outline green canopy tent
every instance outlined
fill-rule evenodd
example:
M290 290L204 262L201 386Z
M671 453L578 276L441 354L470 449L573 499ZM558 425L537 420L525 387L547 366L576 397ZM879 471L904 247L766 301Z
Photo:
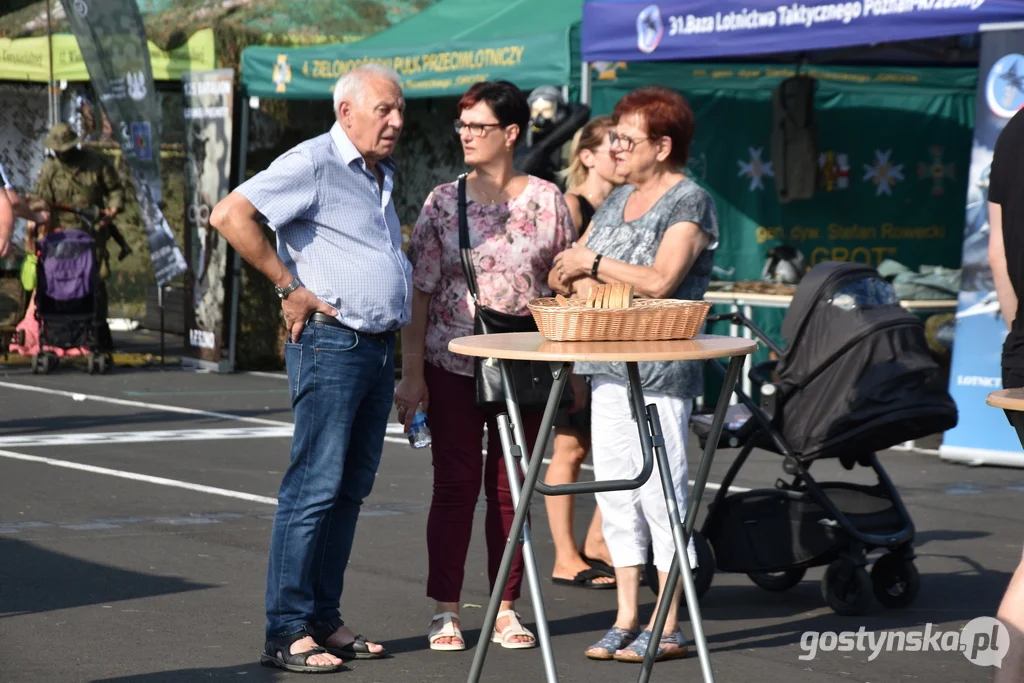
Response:
M545 84L562 88L568 100L579 101L581 71L579 51L583 0L439 0L380 33L359 41L302 47L249 46L241 54L241 89L244 97L278 100L330 101L335 81L360 63L377 62L389 65L399 73L409 105L399 161L402 184L395 201L405 231L418 212L425 196L437 182L452 179L462 166L461 149L449 125L454 115L454 99L480 80L508 79L526 91ZM241 106L236 183L247 178L246 158L250 106ZM234 291L239 291L239 268L236 261ZM233 301L231 321L238 321L237 306Z
M579 29L583 0L442 0L383 32L355 43L296 48L248 47L242 52L242 84L247 95L272 98L331 99L334 82L354 67L373 61L393 67L400 74L407 98L432 98L458 95L480 80L508 79L526 91L541 85L554 85L566 88L570 98L578 99L579 61Z

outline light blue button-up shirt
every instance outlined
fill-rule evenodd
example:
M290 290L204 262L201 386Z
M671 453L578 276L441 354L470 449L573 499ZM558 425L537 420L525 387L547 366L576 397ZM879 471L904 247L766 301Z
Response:
M306 288L338 311L339 322L353 329L369 333L396 331L411 319L412 267L402 250L401 226L392 200L395 167L391 158L377 164L385 176L382 187L338 122L330 132L302 143L280 156L266 169L236 189L254 205L277 235L277 254Z

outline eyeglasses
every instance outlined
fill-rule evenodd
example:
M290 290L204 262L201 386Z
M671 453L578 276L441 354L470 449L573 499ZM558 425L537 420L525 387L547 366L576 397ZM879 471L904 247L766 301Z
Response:
M455 131L459 136L464 128L469 130L474 137L481 137L485 135L488 128L498 128L505 127L500 123L467 123L457 119L452 123Z
M619 134L614 131L609 131L608 135L610 146L614 149L617 145L624 151L632 151L636 145L636 144L653 139L649 137L639 139L635 139L629 136Z

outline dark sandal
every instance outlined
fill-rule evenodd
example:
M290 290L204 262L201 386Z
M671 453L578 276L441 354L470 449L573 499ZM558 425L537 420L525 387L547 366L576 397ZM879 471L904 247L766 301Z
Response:
M362 635L356 635L354 640L343 645L338 645L335 638L335 634L344 624L343 620L338 619L330 622L319 622L311 627L309 631L316 641L330 654L344 660L363 660L382 659L390 656L386 649L378 653L371 652L368 646L368 640Z
M576 587L584 587L590 589L598 590L615 589L616 583L613 576L609 576L607 573L592 567L591 569L580 571L573 579L568 579L553 577L552 582L557 585L564 585ZM611 577L612 581L608 582L597 583L596 579L606 579Z
M389 654L385 648L379 653L370 652L367 639L361 635L357 635L353 641L341 647L332 647L328 648L328 652L344 660L362 660L381 659L389 657Z
M310 656L327 653L327 650L319 646L315 646L307 651L292 654L289 649L293 643L310 635L304 631L266 641L264 650L260 655L260 664L267 667L277 667L287 671L299 673L333 673L341 670L343 665L311 665L307 663Z
M607 575L613 577L615 576L614 569L612 566L602 560L591 558L581 553L581 556L584 561L594 569L598 571L603 572Z

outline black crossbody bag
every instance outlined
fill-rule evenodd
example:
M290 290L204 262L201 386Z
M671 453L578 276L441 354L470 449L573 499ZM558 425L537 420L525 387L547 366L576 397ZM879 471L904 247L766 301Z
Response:
M461 259L469 289L475 303L474 334L492 334L522 332L536 332L538 328L532 315L521 316L504 313L484 306L480 300L472 258L467 214L466 175L461 175L458 181L459 238ZM541 412L546 405L553 383L552 367L546 362L511 361L509 367L520 410L524 412ZM475 358L475 403L478 408L505 412L506 406L499 361L495 359ZM571 406L572 398L571 390L567 385L560 402L560 406Z

